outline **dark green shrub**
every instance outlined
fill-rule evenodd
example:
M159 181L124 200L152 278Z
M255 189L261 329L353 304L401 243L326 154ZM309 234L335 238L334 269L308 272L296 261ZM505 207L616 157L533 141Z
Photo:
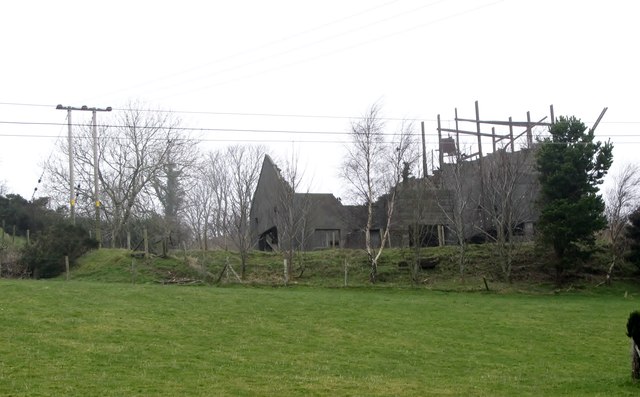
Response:
M19 195L9 194L5 196L0 196L0 222L4 222L7 232L11 232L14 226L17 235L25 236L28 229L32 234L37 233L42 230L48 225L62 218L56 213L47 208L48 202L48 198L40 198L33 201L28 201Z
M55 277L61 274L65 271L65 256L69 257L70 266L74 264L77 258L90 250L98 247L98 242L94 239L89 237L88 233L83 227L62 223L58 223L49 227L42 232L33 237L34 243L24 248L22 261L27 267L34 278L48 278Z
M627 226L625 233L626 236L629 240L629 250L627 256L627 260L633 263L640 268L640 208L637 208L629 217L629 223Z

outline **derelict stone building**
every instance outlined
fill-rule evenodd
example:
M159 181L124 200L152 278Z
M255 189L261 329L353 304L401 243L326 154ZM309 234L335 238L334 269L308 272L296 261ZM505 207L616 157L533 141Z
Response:
M264 159L251 208L251 227L252 233L260 250L272 250L278 247L285 247L292 243L298 248L308 250L329 247L345 247L351 230L351 218L353 207L345 206L332 194L300 193L294 192L289 184L283 178L280 171L268 155Z
M496 218L516 229L519 235L531 235L533 223L537 217L534 201L538 190L533 148L514 152L499 150L484 157L465 161L459 157L456 162L443 164L434 174L425 178L405 178L398 186L388 245L397 247L442 245L454 241L455 221L459 218L464 226L464 238L468 240L481 239L496 232ZM251 230L259 250L271 250L294 245L296 249L310 250L324 248L363 248L366 219L366 206L345 206L333 194L297 193L293 191L269 156L265 156L251 209ZM386 226L387 200L389 195L384 195L375 203L373 227L371 233L373 245L378 244Z

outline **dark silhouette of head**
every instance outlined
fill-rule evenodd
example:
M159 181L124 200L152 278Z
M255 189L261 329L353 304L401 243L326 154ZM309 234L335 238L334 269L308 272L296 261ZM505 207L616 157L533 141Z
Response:
M627 322L627 336L633 339L636 345L640 345L640 311L635 311L631 313Z

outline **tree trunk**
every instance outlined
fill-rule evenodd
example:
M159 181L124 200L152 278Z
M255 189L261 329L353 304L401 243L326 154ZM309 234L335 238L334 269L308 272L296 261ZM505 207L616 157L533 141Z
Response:
M245 252L241 252L241 256L240 254L241 260L241 280L245 280L246 275L247 255Z
M373 256L370 260L370 274L369 281L373 284L375 284L377 280L377 259Z
M631 341L631 373L633 381L640 379L640 359L638 347L632 338Z
M614 253L611 264L607 272L605 280L606 285L609 286L611 285L611 279L613 270L616 263L616 256Z

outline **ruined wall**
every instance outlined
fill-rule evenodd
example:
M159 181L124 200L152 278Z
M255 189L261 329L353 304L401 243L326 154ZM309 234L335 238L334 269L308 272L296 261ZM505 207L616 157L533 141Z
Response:
M510 200L512 205L516 223L531 225L538 219L538 213L536 203L539 187L537 172L535 166L535 149L524 149L513 153L501 151L487 155L482 160L482 176L480 166L480 160L464 161L460 164L444 164L441 174L441 186L452 191L455 200L454 207L464 200L468 202L463 213L466 239L481 234L483 230L487 231L494 227L491 220L491 212L500 207L505 200ZM460 182L460 189L456 188L458 178ZM510 195L505 193L512 189Z
M279 206L279 201L283 194L286 185L280 175L279 171L268 155L264 159L259 179L253 199L250 212L251 220L251 232L254 239L261 234L276 226L277 220L277 213Z

